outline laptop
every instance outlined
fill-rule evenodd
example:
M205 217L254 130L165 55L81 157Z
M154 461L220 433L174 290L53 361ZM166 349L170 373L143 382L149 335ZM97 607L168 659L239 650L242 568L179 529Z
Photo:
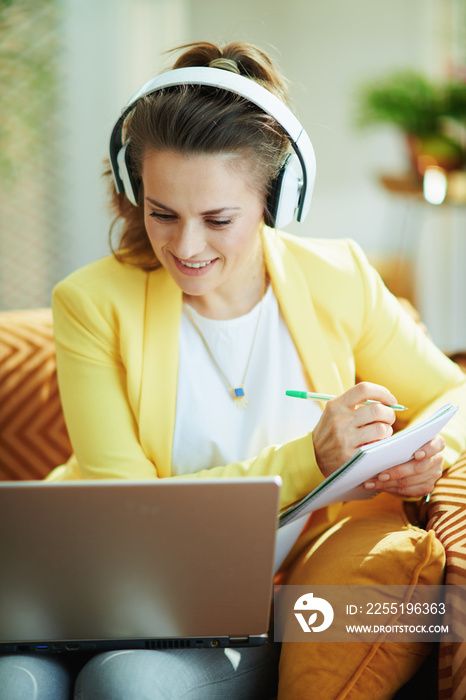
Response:
M243 646L257 645L266 642L271 604L275 541L281 479L277 477L256 478L136 481L114 480L71 482L2 482L0 488L0 653L94 651L134 648L156 649Z

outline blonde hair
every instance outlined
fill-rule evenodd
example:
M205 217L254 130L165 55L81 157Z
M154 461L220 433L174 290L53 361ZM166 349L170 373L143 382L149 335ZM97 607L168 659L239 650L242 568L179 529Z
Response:
M139 184L139 207L134 207L123 194L117 194L112 185L111 204L121 228L118 245L112 252L120 261L133 264L147 270L155 269L160 265L154 254L144 227L142 168L143 160L149 150L175 152L188 155L217 154L237 154L248 159L256 165L251 170L254 185L265 199L273 180L283 163L289 148L289 142L282 129L273 118L239 95L222 89L199 85L184 85L163 89L139 99L125 122L125 140L131 139L129 146L133 171L132 175ZM184 51L172 67L208 66L231 71L247 77L262 85L283 101L288 102L287 88L284 80L268 56L257 47L241 42L232 43L222 48L207 42L198 42L173 49ZM108 169L106 175L111 179Z

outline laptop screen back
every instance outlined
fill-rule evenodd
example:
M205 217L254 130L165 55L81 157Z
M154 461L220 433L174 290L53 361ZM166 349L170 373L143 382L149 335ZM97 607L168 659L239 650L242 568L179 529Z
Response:
M48 483L38 482L1 483L0 487L0 562L0 651L15 651L34 648L69 649L120 648L126 646L160 647L160 640L184 641L183 646L254 643L267 632L271 598L276 524L280 479L163 480L146 482L110 481Z

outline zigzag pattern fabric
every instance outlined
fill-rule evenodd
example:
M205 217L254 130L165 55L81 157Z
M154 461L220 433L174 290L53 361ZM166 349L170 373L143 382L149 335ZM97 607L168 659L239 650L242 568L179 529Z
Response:
M0 312L0 480L35 480L44 478L54 467L65 462L71 454L71 447L64 420L58 391L51 309L36 309L34 310L8 311Z
M466 514L466 456L464 456L449 470L443 475L433 490L429 504L427 529L433 529L446 550L446 573L445 584L466 586L466 534L465 530ZM439 646L439 700L463 700L466 696L466 642L441 642ZM464 611L464 602L458 600L456 606L454 598L450 601L453 607L455 624L459 626L464 634L466 630L466 615Z

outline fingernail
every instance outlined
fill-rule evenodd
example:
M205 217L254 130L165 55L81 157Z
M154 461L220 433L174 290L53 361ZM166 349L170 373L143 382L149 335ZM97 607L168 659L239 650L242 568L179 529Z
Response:
M423 459L426 455L426 453L424 451L420 450L421 451L417 451L414 456L417 459Z
M365 482L365 488L370 489L376 488L375 487L375 482Z
M385 473L378 476L379 480L383 482L390 480L390 475Z

